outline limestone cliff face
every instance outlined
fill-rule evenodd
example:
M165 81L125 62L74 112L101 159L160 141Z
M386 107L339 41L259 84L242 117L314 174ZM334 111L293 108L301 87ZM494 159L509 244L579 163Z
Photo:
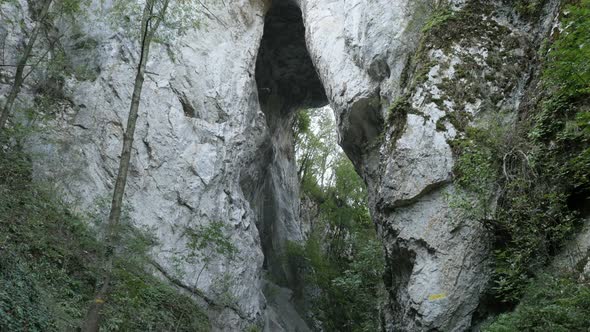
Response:
M482 293L489 279L489 236L479 222L462 219L451 206L449 197L455 190L453 179L454 157L450 142L461 135L467 124L479 124L500 111L515 114L520 104L526 100L526 90L537 69L535 55L541 40L553 25L557 3L550 1L532 21L518 15L510 3L501 1L454 1L447 3L436 1L327 1L301 0L309 50L338 119L342 146L368 184L372 216L377 225L385 247L387 266L385 284L389 297L385 308L384 329L388 331L466 331L476 321ZM441 30L423 28L426 19L442 8L450 8L457 20Z
M267 124L259 105L255 79L255 66L264 24L265 4L261 1L240 0L210 5L200 11L201 28L166 42L153 45L143 92L130 173L125 199L130 217L137 225L150 228L161 243L153 252L153 257L167 277L176 279L182 288L202 290L207 299L197 298L210 307L215 329L233 331L247 328L264 320L265 306L262 283L264 257L257 224L258 216L253 205L247 199L253 189L247 178L265 176L267 164L253 170L251 166L265 158L263 150L272 148ZM53 110L54 119L30 147L34 150L36 175L59 183L67 196L85 211L105 211L98 207L111 196L133 84L138 47L124 27L110 24L107 17L110 1L93 1L87 15L73 23L61 20L55 28L66 33L64 48L69 59L91 67L95 77L85 79L68 76L63 83L63 101ZM187 230L217 221L224 222L224 232L237 248L237 254L231 259L212 252L193 253L188 246ZM30 25L28 3L22 0L13 17L25 18ZM296 230L287 236L296 240L302 237ZM211 256L211 262L205 266L201 257ZM11 30L9 23L1 23L6 32ZM31 85L28 93L32 98L35 87ZM185 260L195 253L198 258ZM16 35L15 43L23 36Z
M292 277L281 259L286 241L301 241L304 237L299 219L299 195L290 122L297 108L331 104L337 115L341 145L369 186L371 212L384 244L387 262L385 281L388 292L383 322L386 331L463 331L470 327L489 277L489 245L485 230L476 221L458 221L446 197L454 191L452 172L454 163L450 141L464 130L457 117L475 123L497 109L515 111L523 100L529 79L534 76L536 47L553 22L556 4L550 0L534 24L517 15L507 1L451 1L453 10L468 18L454 30L423 39L423 25L444 2L432 0L274 0L272 5L262 0L228 0L211 3L200 9L201 28L153 47L142 99L126 199L132 221L153 230L161 244L152 251L161 275L187 290L198 288L204 293L198 299L209 306L216 330L237 331L258 323L270 331L293 330L293 324L306 324L280 315L297 315L290 307L268 305L263 292L265 270L288 286ZM103 17L111 3L96 0L84 20L58 22L54 28L67 34L63 47L71 65L86 65L90 75L69 75L59 84L63 98L53 109L44 131L30 144L37 176L53 180L82 211L100 212L100 201L111 194L133 83L137 46L122 28L117 29ZM232 259L209 252L198 253L214 257L205 267L202 260L178 260L191 254L186 230L222 220L224 231L239 251ZM22 31L8 21L2 21L0 33L7 34L8 51L22 39ZM22 0L19 6L3 5L2 10L31 24L27 2ZM29 104L39 90L31 82L20 100ZM405 105L405 111L389 116L393 105ZM9 51L5 62L17 56ZM3 84L0 89L4 96L8 86Z

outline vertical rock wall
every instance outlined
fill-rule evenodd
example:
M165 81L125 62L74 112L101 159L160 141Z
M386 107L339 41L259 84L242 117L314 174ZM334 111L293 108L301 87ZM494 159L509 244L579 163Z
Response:
M242 189L244 171L259 162L261 148L268 146L270 138L264 114L260 110L255 78L255 68L267 7L263 1L235 0L211 3L195 9L201 27L152 46L142 98L129 178L125 198L129 216L136 225L150 229L160 242L152 253L163 278L169 278L186 290L198 289L203 293L196 298L209 307L215 330L238 331L262 322L265 311L265 299L262 292L263 263L264 257L256 224L258 218ZM112 25L108 16L112 1L93 1L90 8L73 20L68 18L59 19L52 28L65 34L61 39L68 63L86 66L92 76L67 75L62 79L61 100L46 110L49 115L43 131L30 144L34 157L35 176L55 182L80 210L95 213L104 213L114 183L138 56L138 43L132 38L136 31L126 26L124 17ZM188 246L187 230L208 226L214 222L222 222L224 233L238 249L235 257L225 257L208 248L196 253ZM10 13L11 22L3 18L2 30L9 35L5 61L13 61L17 57L15 44L23 40L23 31L19 29L19 18L31 27L29 2L22 0L16 6L2 4L2 13ZM39 83L46 73L39 72L32 76L21 97L23 103L39 96ZM0 93L4 96L9 86L2 83ZM39 43L39 54L47 43L42 39ZM210 263L205 263L204 257L210 257Z
M280 288L278 298L268 303L263 292L269 278L285 286L291 285L293 278L283 260L287 241L303 241L299 221L299 192L293 148L291 119L299 107L325 105L327 100L306 49L301 13L296 6L278 1L269 14L270 4L266 1L233 0L204 3L194 10L200 28L153 43L143 92L125 201L129 218L136 226L150 230L160 242L152 251L157 274L192 294L207 307L215 330L236 331L266 324L266 330L306 330L305 324L290 303L289 290ZM46 111L48 116L41 123L42 130L29 144L34 159L35 177L55 183L80 212L94 214L97 220L105 220L116 174L138 56L138 44L134 37L136 27L123 21L135 19L110 15L113 2L96 0L75 19L63 17L47 27L48 33L64 31L59 41L65 53L67 65L82 71L65 72L56 88L59 97ZM17 62L16 45L25 39L25 30L19 30L18 20L22 18L29 29L33 24L31 2L23 0L15 4L2 4L2 11L12 17L12 21L3 19L0 32L7 37L5 62ZM198 251L190 247L190 234L216 222L223 222L223 232L237 249L237 255L227 257L216 253L213 246ZM34 72L21 95L22 104L32 105L50 84L45 84L47 72ZM43 39L37 44L41 53L49 43ZM0 90L3 96L10 86L2 83ZM3 82L8 83L11 73L7 71ZM163 36L174 36L163 28Z
M556 2L550 2L532 19L517 15L513 3L500 1L370 1L366 0L336 1L299 0L304 18L308 47L337 118L343 147L368 185L372 215L384 243L387 265L385 280L388 297L384 312L384 329L388 331L463 331L471 327L490 275L490 236L479 221L463 219L452 207L450 199L456 190L453 180L454 156L450 142L460 136L468 124L485 126L486 119L499 113L508 114L507 126L523 100L527 86L536 69L536 51L542 38L550 27L555 14ZM432 15L439 15L439 22L431 21L430 30L423 28ZM436 30L436 23L444 27Z
M299 183L295 158L292 124L296 111L305 107L317 107L325 105L327 101L323 87L316 73L306 48L304 28L301 13L297 6L285 1L275 1L266 16L264 32L256 66L256 77L260 104L268 125L270 137L270 145L259 155L266 155L262 168L266 172L255 178L260 182L251 188L257 188L258 191L251 201L259 213L259 227L266 262L265 266L276 280L286 285L293 285L294 279L285 263L285 249L288 241L303 241L303 233L299 224Z
M489 242L484 228L474 220L458 220L447 199L456 189L452 182L453 154L449 141L461 135L465 122L479 123L496 111L516 112L536 67L535 51L544 32L550 27L557 1L549 1L535 24L517 15L507 1L451 1L449 7L464 19L440 33L423 37L422 28L432 14L448 3L438 0L274 0L271 12L268 1L226 0L199 8L201 28L153 46L141 107L126 200L133 222L151 228L161 243L152 253L163 275L187 290L198 288L204 293L199 298L209 305L216 330L236 331L264 322L266 303L262 290L264 269L289 284L289 270L280 262L286 240L300 241L303 236L297 222L299 205L290 119L297 108L330 104L336 113L341 144L369 186L371 212L383 240L387 261L386 285L389 295L384 312L385 331L459 331L469 328L489 277ZM82 211L101 211L101 202L111 194L137 61L137 44L127 33L124 25L111 25L105 15L112 2L96 0L85 18L59 21L51 31L66 31L63 46L71 66L84 66L84 72L66 76L56 85L63 98L50 108L45 130L30 145L35 157L36 176L53 180ZM207 251L198 255L212 255L212 262L177 260L190 254L186 230L218 221L225 223L224 231L239 250L234 258L223 257ZM3 3L2 11L18 19L2 20L0 33L8 35L6 61L16 59L15 46L23 36L17 20L31 26L27 1L22 0L17 7ZM28 105L42 91L37 84L46 78L42 72L26 88L20 101ZM0 91L5 96L8 86L3 79Z

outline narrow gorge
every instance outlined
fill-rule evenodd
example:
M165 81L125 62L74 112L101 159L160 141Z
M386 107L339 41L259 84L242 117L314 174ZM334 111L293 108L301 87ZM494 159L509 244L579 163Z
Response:
M590 325L590 151L590 0L571 0L0 0L0 105L8 123L0 127L0 331L85 331L84 318L91 303L102 305L100 331L582 331ZM144 75L120 225L108 225L124 139L129 137L128 113L140 74ZM106 283L112 288L104 299L94 295ZM146 37L154 39L143 52ZM111 245L108 231L117 233ZM140 69L147 52L145 73ZM163 15L150 14L157 7Z

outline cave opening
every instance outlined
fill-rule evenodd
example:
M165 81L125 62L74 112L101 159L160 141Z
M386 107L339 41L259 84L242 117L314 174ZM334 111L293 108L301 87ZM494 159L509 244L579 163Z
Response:
M326 92L307 49L305 28L301 10L293 1L275 0L266 15L264 31L259 50L255 73L260 107L265 116L268 129L268 142L260 155L258 176L241 185L257 215L257 225L264 257L263 269L268 273L265 282L292 289L294 305L306 318L311 297L323 297L320 302L332 304L321 309L325 316L320 318L321 323L345 328L368 323L356 316L342 315L341 312L363 312L374 310L377 294L338 298L343 294L332 287L333 283L310 285L305 274L312 270L321 273L329 273L333 279L346 276L355 276L362 280L362 286L377 290L382 281L380 270L383 266L382 249L369 214L365 184L340 146L334 111L329 107ZM310 262L309 251L312 247L317 249L316 254L322 255L326 264L301 268L302 261ZM352 272L357 253L370 251L370 259L363 259L370 264ZM365 316L377 318L378 312L367 312ZM315 326L319 320L311 319L307 323ZM360 303L359 299L373 302ZM269 296L271 305L274 300Z
M293 2L276 0L266 15L263 35L258 54L255 73L261 109L265 115L271 142L264 156L267 164L259 184L254 204L258 213L258 226L264 257L264 267L275 280L284 285L293 287L296 282L296 278L284 261L286 246L290 241L302 241L303 235L296 222L299 218L299 207L294 203L299 201L299 187L295 159L292 123L297 110L305 108L315 108L327 105L328 101L323 85L318 76L306 46L305 31L301 10Z
M306 46L305 29L301 11L293 2L276 0L266 16L263 36L258 55L256 69L256 78L260 104L267 118L275 116L287 117L295 110L299 108L318 108L329 104L323 85L318 76Z

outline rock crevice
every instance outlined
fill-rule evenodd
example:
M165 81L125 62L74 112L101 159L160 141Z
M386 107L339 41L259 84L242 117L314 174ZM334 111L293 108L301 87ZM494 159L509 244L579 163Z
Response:
M292 123L296 111L302 108L319 107L327 104L327 98L322 84L318 77L306 47L304 26L300 9L294 4L288 1L275 1L266 14L264 32L261 42L256 65L256 80L260 105L265 116L269 134L268 143L260 153L264 160L255 193L250 194L252 204L258 215L258 228L265 257L265 266L274 278L287 286L294 286L295 277L286 265L284 257L288 241L300 242L304 240L299 221L299 183L294 152L294 141Z

